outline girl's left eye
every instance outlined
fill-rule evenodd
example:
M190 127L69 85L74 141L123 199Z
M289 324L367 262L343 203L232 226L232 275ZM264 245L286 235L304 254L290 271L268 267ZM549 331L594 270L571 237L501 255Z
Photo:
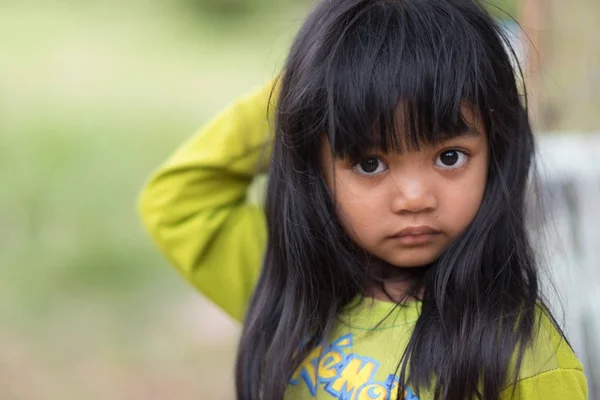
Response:
M440 168L447 169L456 169L461 167L465 165L468 160L468 156L465 152L458 150L446 150L438 155L435 161L435 165Z
M354 170L361 175L373 176L386 171L388 168L386 164L380 159L376 157L369 157L365 159L354 165Z

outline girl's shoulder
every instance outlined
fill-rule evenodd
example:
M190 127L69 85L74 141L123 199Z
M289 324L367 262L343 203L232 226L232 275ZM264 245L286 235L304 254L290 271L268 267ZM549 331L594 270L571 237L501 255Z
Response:
M557 326L554 319L545 307L539 306L537 310L533 339L525 351L518 375L517 384L506 389L501 398L512 398L514 388L514 398L527 399L531 398L552 400L561 398L578 399L587 399L587 384L582 364L562 332ZM513 359L513 366L516 359L516 353Z
M556 369L570 369L583 370L583 366L566 338L554 319L544 306L538 306L537 309L533 340L526 350L521 368L520 376L523 377L531 376Z

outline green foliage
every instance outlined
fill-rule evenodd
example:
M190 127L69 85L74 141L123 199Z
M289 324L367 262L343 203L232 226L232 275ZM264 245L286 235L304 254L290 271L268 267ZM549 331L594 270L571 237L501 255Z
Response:
M210 14L226 18L239 17L273 8L281 8L300 3L309 4L313 2L309 0L179 0L183 6L190 8L194 12L202 14ZM516 18L518 13L518 7L522 0L482 0L493 15L501 19Z
M198 13L213 15L225 18L232 18L244 16L274 8L281 8L288 7L295 4L302 3L309 3L309 0L180 0L184 6L188 7Z
M519 15L519 7L523 0L483 0L483 2L487 7L491 14L500 19L518 19Z

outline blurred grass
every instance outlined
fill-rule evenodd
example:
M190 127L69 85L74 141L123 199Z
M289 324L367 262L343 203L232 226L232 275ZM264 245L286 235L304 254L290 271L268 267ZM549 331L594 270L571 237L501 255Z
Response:
M143 232L135 208L138 192L150 172L182 141L236 96L268 80L279 69L302 13L297 8L273 9L227 22L161 2L102 3L48 2L0 4L0 41L4 62L0 63L0 216L0 337L4 345L0 353L0 399L157 399L228 398L232 388L230 377L236 329L199 299L158 254ZM214 324L232 332L215 334Z

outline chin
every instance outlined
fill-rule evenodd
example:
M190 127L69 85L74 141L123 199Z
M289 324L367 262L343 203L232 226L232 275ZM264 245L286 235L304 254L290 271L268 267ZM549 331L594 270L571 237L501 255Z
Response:
M397 267L404 268L415 268L422 267L431 263L435 261L439 256L438 254L405 254L407 253L411 253L411 251L405 251L403 255L399 255L395 257L385 258L387 262Z

